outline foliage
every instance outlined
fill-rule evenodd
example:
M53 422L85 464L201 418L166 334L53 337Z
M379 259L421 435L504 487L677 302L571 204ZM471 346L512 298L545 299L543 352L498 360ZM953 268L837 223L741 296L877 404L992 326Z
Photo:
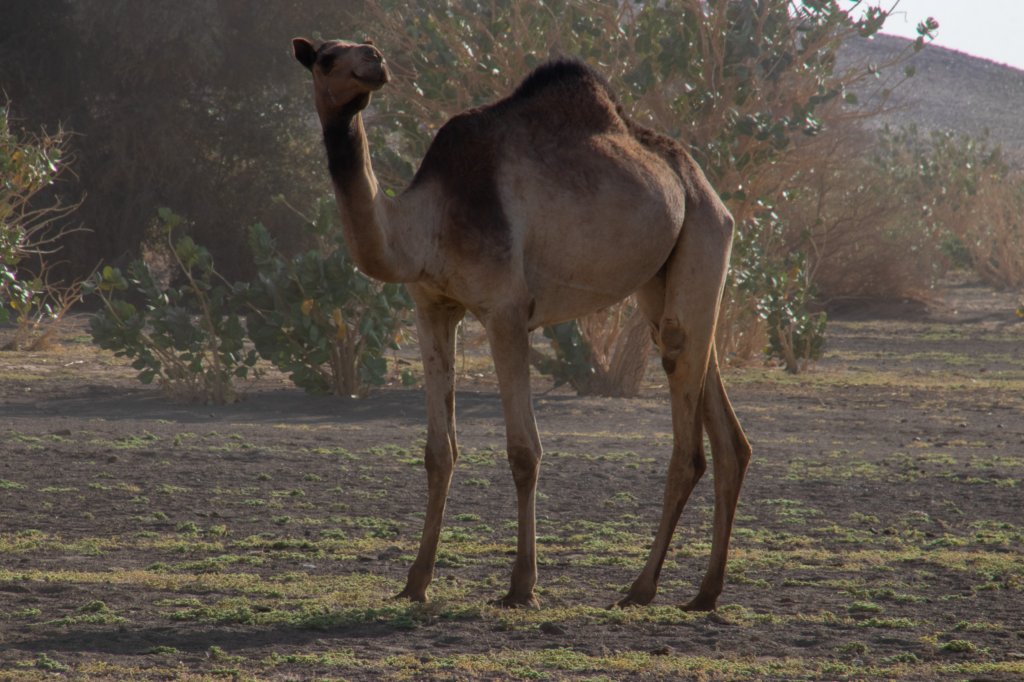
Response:
M824 346L827 318L824 312L813 313L809 311L814 295L806 258L801 250L794 250L782 261L769 260L760 250L764 244L775 242L784 236L787 228L776 212L766 207L752 218L735 245L734 268L730 276L737 290L745 294L751 302L758 318L764 322L767 340L764 353L770 358L781 360L788 372L796 374L805 369L811 361L820 359Z
M935 131L923 135L914 125L902 128L884 128L871 135L863 131L827 132L814 154L816 162L792 175L784 201L776 208L785 222L805 226L800 235L783 240L786 247L807 248L809 277L826 298L855 297L923 297L952 267L972 269L990 284L1000 288L1024 286L1024 258L1020 254L1024 182L1010 171L1000 152L985 136L978 138Z
M649 325L634 304L629 303L613 306L576 321L565 322L544 328L543 335L550 340L553 357L532 349L532 363L539 372L551 375L556 385L569 384L581 395L600 395L614 397L635 397L639 392L645 373L651 347Z
M139 371L138 379L146 384L156 381L174 397L222 404L234 402L238 396L233 381L249 377L257 360L256 351L245 349L245 331L240 318L234 311L233 288L216 272L210 252L185 235L174 240L174 233L185 220L166 208L159 211L160 230L170 245L176 272L183 280L181 286L165 285L160 282L147 262L136 260L128 268L127 278L116 268L106 266L89 281L87 289L100 297L104 307L90 319L90 329L94 342L118 355L134 359L132 367ZM137 298L143 301L141 309L128 298Z
M832 2L684 0L662 3L621 3L610 0L548 0L538 3L456 0L437 7L403 0L390 0L373 5L364 23L374 25L379 44L386 44L400 79L385 97L378 98L369 135L376 137L382 177L395 182L408 179L414 167L404 160L421 156L433 131L455 112L493 99L496 93L507 92L522 75L549 55L571 54L600 67L631 116L684 142L725 199L737 221L740 240L767 239L767 232L753 228L758 210L781 203L786 182L805 164L806 143L828 126L844 127L880 106L866 101L854 114L858 99L853 90L907 55L899 55L887 63L836 69L836 53L842 41L853 36L870 37L882 27L888 12L873 7L858 20ZM789 258L796 240L787 222L787 234L758 244L744 265L759 271L747 277L745 289L727 291L725 301L740 308L722 313L723 324L762 325L767 315L751 313L767 300L786 301L784 319L810 320L807 310L794 310L810 301L791 280L784 294L768 285L790 269ZM541 362L544 369L583 392L619 389L600 380L607 367L592 350L603 345L610 329L601 322L610 315L603 311L574 330L562 327L544 332L552 342L555 360ZM756 330L725 328L718 336L721 356L744 352L751 344L728 345L735 340L758 338ZM921 49L936 24L923 25L913 49ZM627 320L628 301L609 313L618 320ZM811 336L824 333L824 326L801 327ZM644 341L631 350L645 354L651 348ZM456 82L449 77L453 71L463 76Z
M579 326L574 322L565 322L543 328L543 335L549 339L554 354L553 358L536 351L532 352L532 363L537 370L552 377L555 387L569 383L579 394L585 394L596 373L593 358L593 352L590 346L582 336Z
M67 285L52 280L50 257L60 249L59 243L71 230L52 227L53 223L73 211L77 206L65 206L57 199L45 197L44 193L51 188L62 170L67 152L65 135L19 136L11 128L9 107L0 108L0 324L15 323L14 334L2 346L6 349L38 349L46 346L58 323L67 311L79 298L80 286L78 282Z
M249 334L261 356L289 374L294 383L311 392L341 395L364 394L368 386L383 384L387 374L386 350L398 348L403 322L402 312L411 308L411 301L402 285L376 283L359 272L349 256L342 237L334 201L326 198L316 203L314 219L306 219L306 230L319 246L289 259L283 257L264 227L258 224L250 229L249 242L259 273L254 280L240 287L240 295L251 311L247 317Z
M305 1L271 4L257 13L228 0L189 0L171 5L85 0L75 3L17 3L5 13L5 33L0 37L1 87L13 95L23 117L54 124L58 114L80 135L71 139L82 187L91 196L81 215L87 226L102 226L90 240L77 240L69 250L73 268L81 273L99 258L136 252L143 237L139 228L159 205L172 204L196 220L187 227L235 277L253 277L252 262L233 257L245 235L240 226L260 221L289 257L316 240L305 235L280 239L291 218L271 200L279 192L301 204L319 194L323 178L310 104L307 80L287 53L288 38L300 34L318 38L373 36L386 52L397 77L366 115L376 168L385 185L407 183L437 128L453 114L507 93L528 70L551 55L574 54L606 73L629 115L686 143L738 219L738 242L768 237L750 226L762 207L772 207L782 219L783 233L758 246L761 273L748 281L768 284L771 272L787 272L791 250L806 254L806 279L827 297L920 290L948 265L950 250L935 252L928 221L875 220L881 212L904 217L912 208L885 170L839 136L854 139L858 122L885 106L885 96L913 71L890 68L902 59L840 66L836 53L845 39L873 36L885 23L889 11L873 6L855 20L841 3L812 0L672 0L656 3L623 3L616 0L450 0L442 4L397 0L328 4ZM964 230L945 230L941 243L955 250L990 281L1010 286L1021 278L1014 192L988 184L963 212ZM742 359L766 344L767 325L757 306L770 292L731 288L726 290L718 337L720 357ZM604 322L630 320L630 302L580 322L575 333L594 350L583 376L595 377L632 352L624 344L634 337ZM910 49L922 48L938 25L929 18ZM77 59L53 58L54 44ZM648 353L650 344L637 343L635 353ZM39 27L45 27L49 41L38 41Z
M90 321L93 340L100 346L132 359L142 383L158 382L175 397L229 404L238 397L234 382L257 374L255 367L260 356L287 372L296 384L309 391L343 395L364 394L368 386L383 383L387 372L386 349L397 349L403 322L400 312L412 306L403 287L378 284L358 272L344 248L332 201L325 199L316 204L316 218L307 221L306 229L319 246L292 258L283 257L266 229L260 223L250 228L249 242L259 274L252 280L229 284L215 268L211 253L188 236L175 236L185 225L184 219L167 209L160 209L157 231L166 244L163 250L149 248L147 260L134 260L125 276L119 269L106 266L89 281L88 290L98 294L104 306Z
M766 353L769 357L781 359L787 372L795 374L804 370L811 361L820 359L824 346L827 318L824 312L811 313L808 309L812 289L808 286L806 260L803 254L795 254L790 261L764 274L766 281L760 287L761 296L758 305L759 316L766 322L769 344Z
M971 209L968 220L963 222L958 241L966 253L973 270L990 285L1001 289L1024 290L1024 175L1017 173L990 182L979 188L977 204Z
M941 275L951 265L970 267L993 287L1010 289L1024 287L1024 176L1011 173L998 148L991 145L987 139L934 131L925 137L913 126L894 130L885 129L873 160L882 170L891 188L902 200L900 216L903 220L902 229L916 237L915 252L929 254L934 276Z

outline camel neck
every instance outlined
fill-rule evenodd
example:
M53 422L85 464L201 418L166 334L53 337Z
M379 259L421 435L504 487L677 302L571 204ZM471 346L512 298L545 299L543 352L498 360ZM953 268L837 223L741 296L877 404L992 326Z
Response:
M341 189L349 186L367 172L368 160L365 135L360 114L347 115L343 111L323 121L323 136L328 162L329 173L337 188Z
M392 282L413 281L421 269L407 251L407 240L401 225L393 224L393 203L381 192L371 164L367 139L360 114L343 112L322 119L324 140L330 172L341 217L344 236L351 255L360 270L375 279Z

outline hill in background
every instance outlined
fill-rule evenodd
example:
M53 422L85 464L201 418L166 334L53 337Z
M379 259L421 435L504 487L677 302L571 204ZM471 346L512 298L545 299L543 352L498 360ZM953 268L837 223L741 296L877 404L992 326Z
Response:
M910 58L909 62L916 70L916 74L892 93L893 109L879 118L879 124L907 125L913 123L923 130L948 130L978 138L988 131L990 142L1001 146L1007 160L1017 167L1024 167L1024 71L949 49L931 45ZM887 57L908 48L912 41L903 38L881 35L871 39L852 40L845 46L842 61L849 63L884 61Z

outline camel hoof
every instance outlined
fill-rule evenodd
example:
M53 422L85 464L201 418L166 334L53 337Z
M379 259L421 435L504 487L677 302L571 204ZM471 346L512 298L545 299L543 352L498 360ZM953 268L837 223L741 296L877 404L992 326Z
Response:
M619 608L622 609L643 606L646 604L627 595L627 596L613 603L606 608L610 610Z
M425 591L413 590L407 587L398 594L391 598L392 601L408 601L412 602L423 603L427 601Z
M680 606L681 610L685 611L704 612L715 611L717 598L706 596L699 594L687 603Z
M532 593L524 597L520 596L516 596L511 593L490 603L497 607L507 609L540 609L540 603L537 597Z
M631 589L623 598L608 607L609 609L616 608L624 608L644 606L649 605L654 598L655 593L646 591L639 592Z

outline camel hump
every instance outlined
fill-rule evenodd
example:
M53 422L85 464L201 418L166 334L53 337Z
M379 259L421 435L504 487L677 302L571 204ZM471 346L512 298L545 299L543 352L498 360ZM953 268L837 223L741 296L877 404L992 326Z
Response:
M534 69L521 83L509 98L510 101L529 99L553 89L558 90L568 88L589 87L605 94L614 103L618 103L608 81L598 72L578 59L558 58L544 63Z

